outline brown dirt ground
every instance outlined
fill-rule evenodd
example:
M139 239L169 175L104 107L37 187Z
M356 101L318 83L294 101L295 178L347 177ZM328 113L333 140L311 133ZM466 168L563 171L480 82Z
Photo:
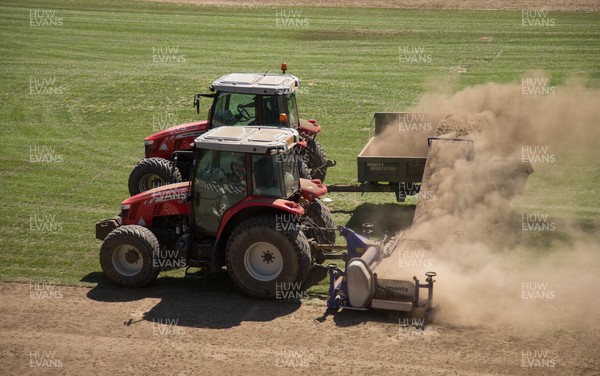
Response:
M225 6L256 6L275 7L279 6L286 7L332 7L385 8L418 9L496 9L500 10L511 9L515 10L522 9L543 9L555 11L600 11L600 2L596 0L372 0L368 1L352 0L145 0L143 1L180 3Z
M295 303L256 300L232 293L202 292L189 286L166 286L159 282L155 287L135 290L112 288L54 287L54 296L31 297L30 284L0 283L0 373L4 375L40 374L97 375L197 374L208 375L298 374L403 375L478 375L482 374L539 375L599 374L600 370L597 348L600 331L592 329L583 331L550 330L532 333L511 327L459 326L441 322L430 326L423 332L399 326L397 315L367 312L341 312L324 317L325 309L323 301ZM546 351L556 366L522 367L523 351ZM36 362L56 367L32 367Z

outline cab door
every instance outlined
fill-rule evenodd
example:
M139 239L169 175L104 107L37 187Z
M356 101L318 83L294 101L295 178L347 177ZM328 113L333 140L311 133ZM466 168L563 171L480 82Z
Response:
M209 150L201 150L199 158L199 162L193 178L193 201L192 205L195 229L202 236L216 236L224 212L247 196L247 189L245 165L245 157L243 153Z

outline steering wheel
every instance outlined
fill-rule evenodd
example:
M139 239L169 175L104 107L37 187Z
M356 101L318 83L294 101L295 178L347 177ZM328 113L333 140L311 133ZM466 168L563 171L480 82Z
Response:
M222 168L218 167L211 171L211 178L213 182L219 185L220 185L224 184L227 180L227 176L225 172Z
M247 110L242 104L238 104L237 109L240 122L241 121L246 121L251 119L252 117Z

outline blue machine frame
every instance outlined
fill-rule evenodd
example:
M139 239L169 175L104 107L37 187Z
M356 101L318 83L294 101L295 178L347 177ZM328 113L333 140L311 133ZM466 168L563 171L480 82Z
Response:
M350 229L345 227L339 227L340 235L346 237L348 253L345 262L345 270L350 261L357 258L361 258L370 247L377 247L379 260L389 256L394 250L398 242L393 238L389 239L386 235L382 236L377 242L371 241L368 237L361 235ZM333 309L340 309L338 308L361 310L368 310L369 308L363 308L353 307L350 305L346 272L342 270L332 263L328 268L328 274L330 279L329 288L329 297L327 301L328 308ZM420 307L419 296L420 289L428 289L428 295L426 308L431 309L432 305L434 277L436 276L436 272L426 272L426 283L421 284L417 276L412 276L415 283L415 290L413 304L413 308ZM375 285L377 277L374 273Z

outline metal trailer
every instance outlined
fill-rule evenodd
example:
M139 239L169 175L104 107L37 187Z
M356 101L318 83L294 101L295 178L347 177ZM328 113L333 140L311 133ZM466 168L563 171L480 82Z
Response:
M428 138L433 137L438 123L442 119L442 115L436 114L401 112L379 112L374 114L375 134L368 142L357 157L358 184L327 184L328 192L394 192L398 201L402 202L409 195L413 195L418 193L427 158L428 146Z

